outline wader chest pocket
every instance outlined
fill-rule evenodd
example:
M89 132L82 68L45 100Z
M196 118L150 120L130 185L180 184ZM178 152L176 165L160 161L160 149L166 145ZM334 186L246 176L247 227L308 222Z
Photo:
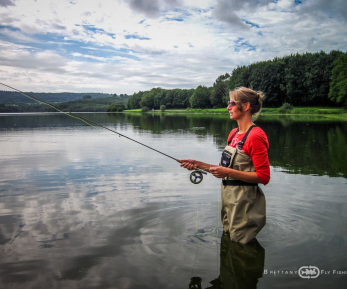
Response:
M233 157L233 153L229 152L231 151L225 150L222 153L222 155L220 165L223 167L230 167Z

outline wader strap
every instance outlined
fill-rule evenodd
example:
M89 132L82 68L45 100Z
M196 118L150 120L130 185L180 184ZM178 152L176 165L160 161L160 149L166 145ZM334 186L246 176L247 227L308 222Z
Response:
M258 184L256 183L250 183L239 180L227 180L223 179L222 182L223 185L226 186L258 186Z
M253 127L256 127L256 125L252 125L248 130L242 140L238 142L238 149L241 150L242 150L242 148L249 134ZM239 132L239 127L231 138L229 142L228 141L228 145L230 144L235 135Z
M230 145L230 144L232 141L232 140L237 133L238 133L239 129L240 128L238 128L231 138L230 141L229 140L227 144Z
M257 126L256 125L252 125L248 130L245 135L243 139L241 140L243 141L238 142L238 149L241 150L242 150L242 148L249 134L253 127Z

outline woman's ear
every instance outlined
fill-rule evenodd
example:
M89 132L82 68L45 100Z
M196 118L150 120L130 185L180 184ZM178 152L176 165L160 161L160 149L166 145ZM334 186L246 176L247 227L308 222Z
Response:
M247 102L243 104L244 106L243 105L243 110L246 111L250 110L250 102Z

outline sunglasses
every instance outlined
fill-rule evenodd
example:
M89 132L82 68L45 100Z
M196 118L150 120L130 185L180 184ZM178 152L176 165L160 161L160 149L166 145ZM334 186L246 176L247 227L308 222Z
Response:
M236 105L236 102L233 100L229 100L228 102L228 106L231 106L232 107ZM248 101L241 101L241 103L245 103Z
M228 106L231 106L232 107L236 105L236 102L233 100L229 100L228 102Z

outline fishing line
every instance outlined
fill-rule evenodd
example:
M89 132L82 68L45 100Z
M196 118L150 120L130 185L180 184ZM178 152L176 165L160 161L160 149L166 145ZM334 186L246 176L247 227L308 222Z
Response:
M196 253L193 266L191 271L192 279L191 277L191 283L194 277L194 271L198 255L199 247L199 238L197 237L198 233L198 227L199 213L197 204L194 189L193 191L193 195L196 211L196 230L195 234L196 238ZM200 281L199 279L198 281ZM191 289L191 286L190 287Z
M180 160L173 157L156 149L129 137L114 130L104 126L91 120L71 112L66 112L62 110L58 107L39 98L25 93L15 88L0 82L0 84L6 87L16 91L21 94L31 99L42 103L47 105L51 107L57 111L62 113L70 117L80 120L86 124L93 127L96 126L104 129L116 134L120 137L127 139L143 146L156 152L176 161L180 163ZM190 178L191 182L195 184L199 184L203 179L203 174L207 175L207 172L197 168L191 173Z

